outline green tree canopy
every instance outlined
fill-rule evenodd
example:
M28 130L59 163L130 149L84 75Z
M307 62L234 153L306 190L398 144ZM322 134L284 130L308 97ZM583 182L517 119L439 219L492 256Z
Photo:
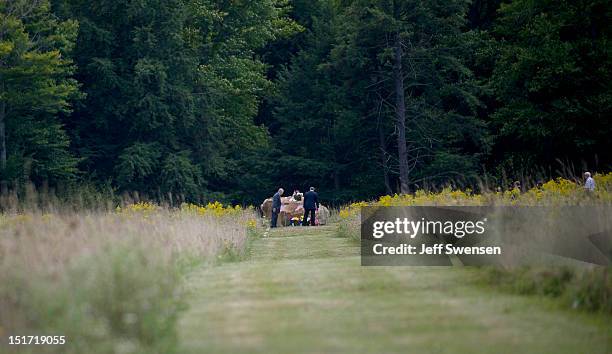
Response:
M509 169L530 169L535 167L551 165L555 159L575 163L588 162L592 167L597 157L604 163L610 161L612 125L612 69L609 19L612 12L612 2L599 0L556 1L548 0L515 0L502 6L493 34L499 44L499 57L495 65L491 83L501 107L492 114L496 137L496 150L501 157L502 167Z
M72 100L78 97L78 84L72 77L74 66L70 57L73 48L78 26L74 20L61 21L51 14L49 1L19 1L0 1L0 180L7 181L53 181L73 178L76 174L78 159L71 154L68 149L70 143L60 120L60 115L70 113Z
M252 1L166 0L135 2L131 1L101 0L93 4L75 0L62 7L71 16L76 16L82 24L76 52L79 71L77 76L87 94L87 99L71 118L73 137L80 155L86 158L83 167L99 180L112 180L123 190L135 189L157 196L172 194L200 198L218 186L218 180L230 184L240 176L235 173L245 155L268 144L265 128L255 125L253 119L257 113L259 101L271 85L265 76L265 65L253 54L268 42L298 30L294 22L285 16L288 6L286 0Z

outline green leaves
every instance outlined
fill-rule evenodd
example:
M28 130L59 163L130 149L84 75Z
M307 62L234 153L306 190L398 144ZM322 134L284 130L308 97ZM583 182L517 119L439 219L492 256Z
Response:
M203 182L200 167L193 164L188 151L181 151L177 153L170 153L164 154L162 145L155 143L143 143L139 142L123 150L119 157L119 161L115 168L115 172L117 176L117 181L122 189L129 190L145 191L152 186L159 186L158 192L187 196L197 195Z
M161 187L164 192L169 192L175 194L196 195L200 192L198 190L202 183L202 177L200 167L193 164L189 156L189 152L185 151L174 154L170 154L164 159L161 174Z
M597 0L582 0L573 2L540 0L536 1L517 0L501 6L499 19L493 33L498 40L499 58L496 62L491 81L501 107L492 117L501 140L509 147L508 156L517 153L531 155L532 161L550 164L553 159L595 161L599 155L610 149L611 117L611 107L604 97L612 97L612 91L609 84L612 71L608 42L611 34L604 14L612 12L612 7L609 2Z
M78 26L75 21L59 21L51 14L48 1L32 3L23 1L17 1L0 6L0 125L7 127L0 139L6 142L6 156L13 167L1 172L2 180L45 180L49 181L69 179L76 176L78 160L68 151L69 141L58 118L58 114L71 112L71 102L80 97L77 82L71 77L74 72L74 66L69 56L72 49Z
M157 197L169 193L193 200L224 195L234 201L255 201L266 196L271 185L281 184L288 188L315 185L327 190L331 200L364 199L395 191L398 172L403 171L402 181L437 184L463 179L468 184L476 183L470 177L489 169L521 171L554 164L557 159L607 166L610 162L612 105L609 15L612 11L609 0L554 1L550 0L377 0L231 0L52 0L0 1L0 138L1 180L65 181L87 174L88 179Z
M119 157L119 161L116 167L117 178L120 185L124 188L142 188L144 183L153 178L159 171L159 166L161 155L161 147L156 143L137 143L123 150Z
M240 178L235 168L248 151L255 151L268 145L266 129L253 123L260 101L269 91L272 85L265 76L265 64L255 56L257 51L271 41L290 35L300 28L287 16L289 2L285 0L244 1L178 0L143 1L137 2L125 0L100 0L93 5L77 1L70 2L68 14L83 23L77 44L76 59L79 64L78 77L88 95L86 101L69 119L77 138L77 148L86 159L82 165L103 180L112 180L124 190L134 189L152 195L169 192L184 194L186 198L197 199L207 194L205 181L212 183Z

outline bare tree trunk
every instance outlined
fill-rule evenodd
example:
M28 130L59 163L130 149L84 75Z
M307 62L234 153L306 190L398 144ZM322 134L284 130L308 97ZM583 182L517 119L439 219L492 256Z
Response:
M405 97L402 61L402 48L399 33L396 33L395 44L395 61L393 71L396 95L396 121L398 150L400 189L400 193L405 194L409 193L408 150L407 152L406 131L406 114Z
M5 122L6 110L6 103L0 99L0 170L3 171L6 169L7 160L6 141L6 126ZM4 83L0 83L0 92L4 92ZM1 76L0 80L2 80Z
M7 192L7 188L8 186L6 178L7 152L6 145L6 125L5 121L6 115L6 103L0 100L0 195L5 195ZM3 90L4 86L2 82L0 90ZM0 80L2 80L1 76Z
M379 141L381 157L383 171L384 177L385 190L388 195L392 194L392 189L389 176L388 167L386 156L386 149L385 138L384 134L383 127L380 121L380 117L379 116L378 127Z
M6 140L6 102L2 99L0 99L0 194L4 195L7 191L7 183L5 178L6 172L7 159ZM4 79L0 74L0 93L4 93L5 87ZM0 41L4 40L3 39L3 33L0 33ZM4 64L0 62L0 67Z
M6 125L5 121L6 111L6 105L4 101L0 101L0 169L3 173L6 168Z

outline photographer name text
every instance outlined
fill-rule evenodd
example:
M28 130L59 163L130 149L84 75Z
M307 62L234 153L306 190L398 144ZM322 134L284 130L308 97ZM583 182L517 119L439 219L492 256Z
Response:
M429 245L422 244L420 248L414 245L405 244L401 244L397 246L385 246L382 244L375 244L373 247L373 253L376 255L473 255L497 255L501 254L501 247L497 246L454 246L450 244L437 243L439 244Z
M419 220L410 220L407 218L397 218L393 221L375 221L372 225L372 237L375 239L381 239L386 236L405 237L414 239L418 236L447 235L451 235L457 239L460 239L466 236L481 236L485 234L486 230L487 219L462 221L454 221L426 220L424 217ZM381 243L377 243L373 245L372 251L374 255L497 255L501 254L501 247L497 246L457 246L450 243L443 243L414 245L405 243L396 244L392 246L387 246ZM387 241L390 237L386 237Z

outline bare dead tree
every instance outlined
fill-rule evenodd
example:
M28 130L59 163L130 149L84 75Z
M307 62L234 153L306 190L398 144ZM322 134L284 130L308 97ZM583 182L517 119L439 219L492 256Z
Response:
M404 79L402 60L403 51L401 43L400 33L397 31L395 40L393 73L395 86L396 102L395 107L396 117L398 153L399 167L400 191L402 194L406 194L410 192L409 187L409 178L408 155L406 137L406 113Z
M387 194L392 194L392 189L390 181L389 173L388 158L386 148L386 141L383 124L382 125L381 119L382 109L384 104L383 100L380 100L377 109L377 126L379 142L379 147L383 172L385 188Z

